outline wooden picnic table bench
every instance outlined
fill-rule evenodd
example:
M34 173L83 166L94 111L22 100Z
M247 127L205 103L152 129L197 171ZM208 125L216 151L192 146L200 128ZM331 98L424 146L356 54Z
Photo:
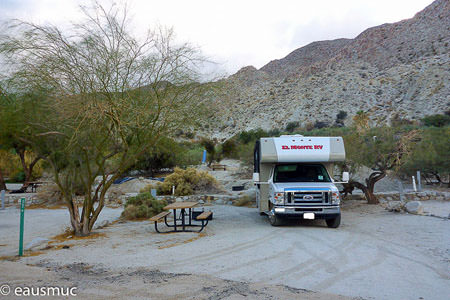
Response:
M214 164L212 165L211 166L211 167L214 172L217 168L218 170L223 169L225 172L226 170L226 165L220 164Z
M170 213L170 211L165 211L163 212L162 212L150 218L149 221L157 222L158 221L162 220L162 219L167 217Z
M193 220L192 213L192 208L198 205L198 202L175 202L162 208L166 211L154 216L148 220L154 222L155 226L155 230L159 233L164 233L158 230L158 221L164 220L165 225L169 227L174 229L169 231L163 232L201 232L207 225L211 215L212 215L212 212L204 212L199 215ZM173 212L173 224L169 224L167 221L167 217L170 213L171 209ZM190 230L185 227L202 227L198 230ZM198 221L202 224L193 224L192 221ZM177 219L177 210L181 210L180 211ZM185 221L186 217L188 217L188 222ZM188 212L185 211L188 210Z
M207 220L212 214L212 212L210 211L206 211L202 212L198 217L197 215L196 220Z

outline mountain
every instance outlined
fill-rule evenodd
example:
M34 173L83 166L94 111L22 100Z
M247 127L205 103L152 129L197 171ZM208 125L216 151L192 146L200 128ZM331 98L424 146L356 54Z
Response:
M260 69L249 66L243 68L223 81L223 92L215 96L211 104L217 108L213 122L216 126L210 127L204 132L219 138L225 138L241 131L261 127L267 129L284 128L288 122L297 121L304 126L311 126L318 121L331 125L335 122L337 113L342 110L349 114L344 124L351 124L351 117L361 110L368 112L373 124L390 124L394 118L417 120L428 114L442 113L450 109L450 0L436 0L413 18L390 24L385 24L367 29L353 39L342 39L314 42L292 52L282 59L271 61Z

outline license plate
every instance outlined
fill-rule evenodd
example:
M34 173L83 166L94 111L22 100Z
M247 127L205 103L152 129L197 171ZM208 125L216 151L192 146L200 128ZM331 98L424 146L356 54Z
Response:
M315 214L313 213L304 213L303 216L304 219L308 219L313 220L315 219Z

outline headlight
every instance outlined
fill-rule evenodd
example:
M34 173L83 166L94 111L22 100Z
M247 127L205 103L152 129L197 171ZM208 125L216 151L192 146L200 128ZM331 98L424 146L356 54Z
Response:
M339 192L332 192L332 196L331 203L334 204L340 204L340 197Z
M275 193L274 196L274 200L275 204L284 204L284 193Z

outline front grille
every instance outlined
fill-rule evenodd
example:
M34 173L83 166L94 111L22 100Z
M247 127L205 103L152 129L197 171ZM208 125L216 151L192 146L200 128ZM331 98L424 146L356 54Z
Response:
M310 191L285 191L286 199L286 203L292 205L304 205L325 204L329 204L331 197L331 191L324 191L312 190Z

